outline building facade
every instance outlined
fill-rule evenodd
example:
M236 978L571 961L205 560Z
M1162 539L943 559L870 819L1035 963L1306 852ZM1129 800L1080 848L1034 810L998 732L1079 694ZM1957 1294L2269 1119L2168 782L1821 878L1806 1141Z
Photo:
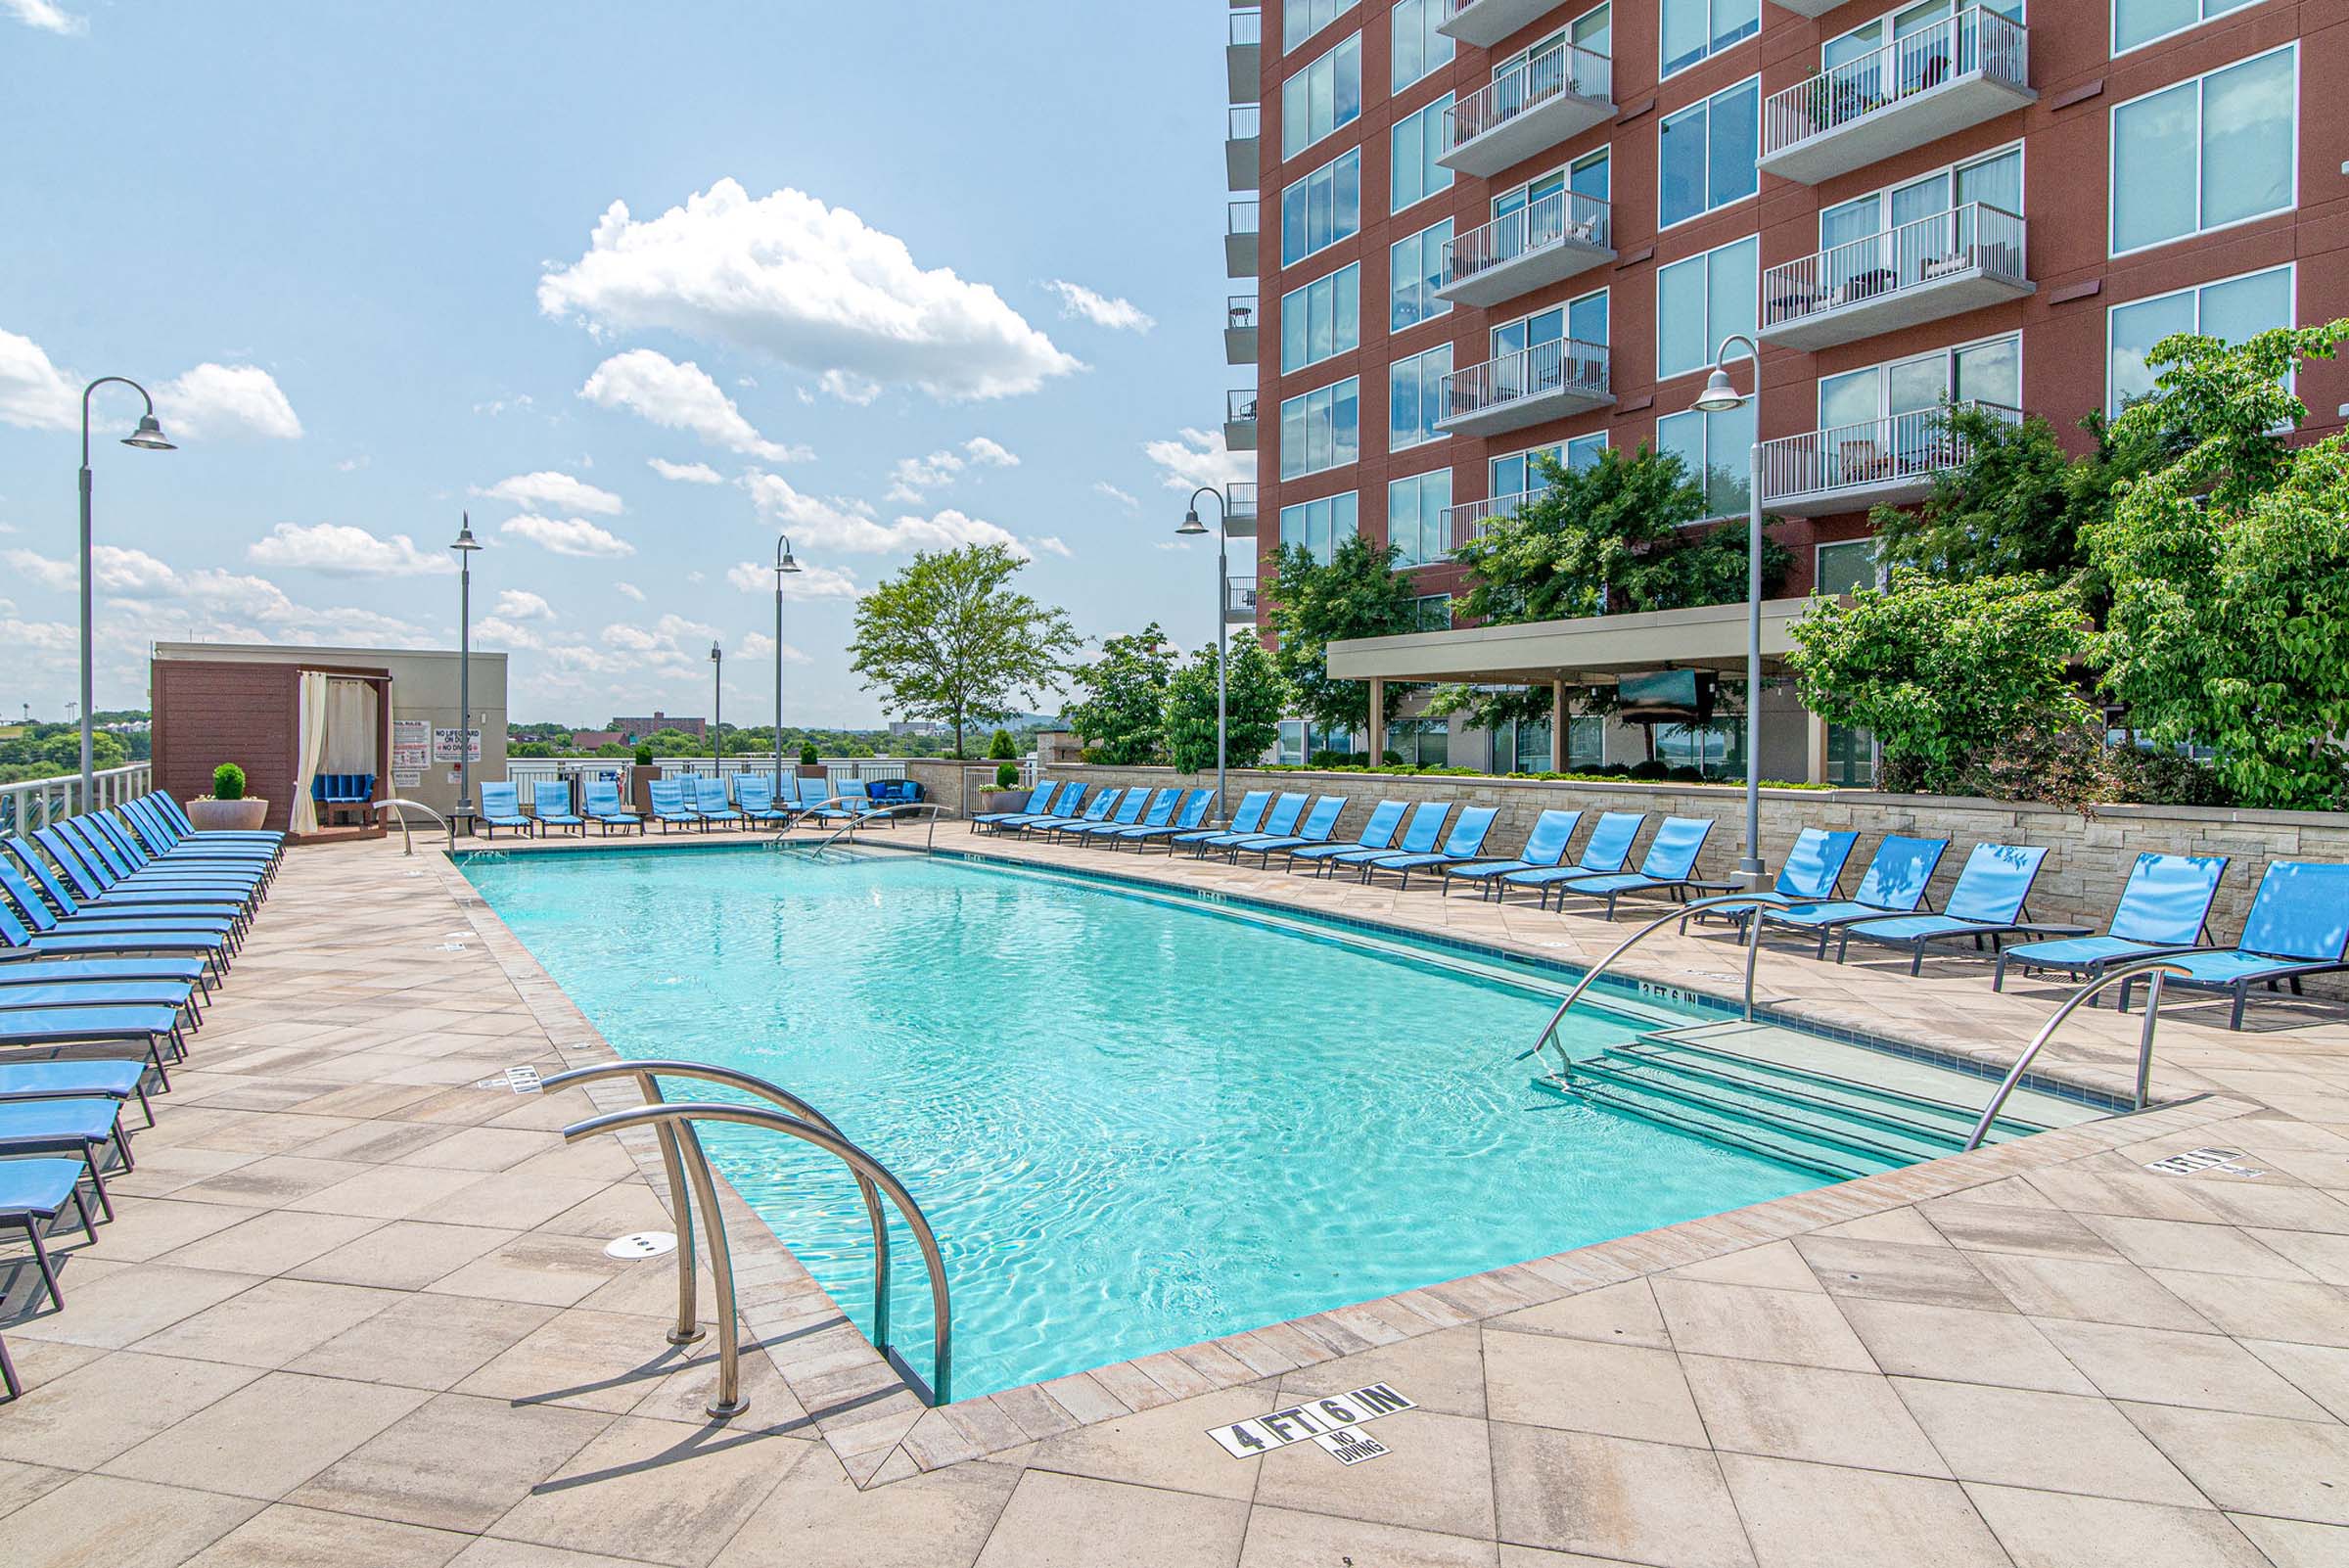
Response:
M1539 483L1534 453L1586 462L1601 447L1656 443L1700 469L1717 515L1744 517L1751 444L1759 439L1762 499L1796 560L1785 593L1832 592L1874 580L1867 509L1918 500L1955 454L1935 413L1947 399L2044 416L2080 446L2079 420L2149 389L2144 350L2182 329L2229 337L2349 314L2346 109L2303 88L2349 65L2349 4L2341 0L1275 0L1231 14L1228 270L1257 291L1232 300L1226 358L1254 367L1256 386L1229 394L1226 442L1256 450L1259 484L1232 530L1253 531L1261 566L1285 540L1324 554L1350 531L1399 546L1439 627L1462 576L1451 549ZM1760 395L1729 414L1690 408L1724 340L1759 339ZM2349 377L2323 363L2300 378L2314 434L2340 429ZM1857 783L1858 755L1847 736L1826 746L1828 771ZM1739 351L1729 370L1739 392L1754 392L1756 366ZM1234 590L1233 620L1254 619L1254 591ZM1496 736L1492 750L1530 758L1521 742Z

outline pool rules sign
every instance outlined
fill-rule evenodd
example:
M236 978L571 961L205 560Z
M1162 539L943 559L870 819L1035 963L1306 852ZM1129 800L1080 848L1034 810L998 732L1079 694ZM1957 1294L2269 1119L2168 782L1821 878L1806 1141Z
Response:
M1416 1408L1413 1403L1385 1384L1372 1384L1339 1396L1316 1399L1236 1423L1208 1429L1208 1435L1234 1457L1253 1457L1300 1442L1311 1441L1349 1466L1386 1454L1390 1451L1361 1427L1366 1422L1400 1410Z

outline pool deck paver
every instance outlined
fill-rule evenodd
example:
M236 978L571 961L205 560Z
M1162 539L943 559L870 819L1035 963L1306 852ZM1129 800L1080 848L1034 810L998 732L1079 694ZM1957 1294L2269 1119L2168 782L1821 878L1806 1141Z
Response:
M2331 1564L2349 1560L2349 1038L2338 1002L2264 1002L2238 1036L2199 997L2165 1011L2157 1084L2172 1104L926 1411L730 1190L753 1410L729 1426L703 1417L715 1350L666 1344L674 1268L606 1259L604 1239L669 1223L648 1138L561 1142L564 1123L630 1101L626 1090L525 1096L478 1084L523 1063L547 1071L612 1058L609 1046L442 859L362 843L297 852L116 1194L120 1215L92 1244L60 1240L66 1307L33 1311L22 1251L0 1244L0 1318L29 1391L0 1410L0 1562L16 1565L1475 1565L1503 1568L1889 1565ZM946 827L939 846L1221 892L1588 963L1621 939L1623 924L1217 864L979 841ZM1995 1064L2009 1060L2056 993L2034 985L1994 995L1970 957L1931 962L1920 980L1770 949L1760 969L1764 1004ZM1376 1380L1418 1402L1372 1428L1393 1453L1351 1469L1308 1445L1233 1460L1204 1429ZM2128 1085L2138 1026L2102 1010L2050 1048L2050 1071L2107 1093ZM1637 978L1727 994L1738 950L1713 935L1659 938L1627 967ZM2258 1176L2152 1174L2144 1162L2205 1144L2239 1149Z

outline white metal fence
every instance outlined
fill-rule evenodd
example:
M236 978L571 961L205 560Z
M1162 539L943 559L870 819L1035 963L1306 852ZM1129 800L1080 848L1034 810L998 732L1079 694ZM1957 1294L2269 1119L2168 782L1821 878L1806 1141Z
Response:
M1462 418L1525 397L1562 391L1577 391L1603 397L1608 388L1608 346L1561 338L1463 368L1445 378L1444 418Z
M1488 87L1460 101L1446 113L1452 131L1448 145L1456 147L1562 95L1605 101L1611 94L1611 59L1570 43L1560 42L1534 55L1496 77Z
M1485 270L1565 241L1604 251L1610 244L1611 207L1606 201L1569 189L1562 189L1540 198L1485 225L1460 234L1445 248L1443 274L1446 286L1459 283Z
M77 773L0 784L0 834L13 835L26 833L92 807L81 800L81 780ZM149 793L153 788L151 763L143 761L95 773L95 807L104 808Z
M1893 295L1946 278L1976 271L2015 284L2025 281L2025 220L2018 215L1985 204L1965 204L1770 268L1764 277L1765 327L1787 325L1816 313Z
M1952 405L1942 405L1763 441L1760 465L1765 505L1826 491L1926 480L1964 461L1970 448L1951 422ZM1970 402L1954 406L1978 408L2009 422L2020 421L2019 411L1997 404Z
M616 784L624 798L630 792L636 767L630 760L580 758L523 759L508 758L506 779L519 787L527 804L530 785L541 782L610 781ZM833 758L821 761L829 777L836 779L890 780L907 777L903 759ZM714 768L723 777L771 775L774 770L773 756L769 754L728 755ZM651 766L657 779L713 774L713 758L657 758ZM794 773L798 765L798 751L787 748L782 759L786 774Z
M1987 78L2017 87L2028 86L2027 29L2000 15L1969 7L1943 21L1831 68L1769 97L1763 108L1763 155L1766 159L1813 137L1825 134L1975 70Z

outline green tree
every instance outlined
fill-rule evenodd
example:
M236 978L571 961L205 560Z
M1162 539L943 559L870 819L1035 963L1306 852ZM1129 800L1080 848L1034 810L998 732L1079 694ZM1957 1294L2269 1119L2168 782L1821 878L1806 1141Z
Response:
M2071 678L2071 664L2089 650L2090 636L2076 588L2014 576L1945 583L1904 567L1895 571L1888 591L1863 590L1849 606L1820 599L1790 628L1796 646L1789 659L1803 705L1831 723L1871 728L1885 751L1888 765L1937 794L1957 791L1967 762L2027 731L2051 733L2080 728L2091 716Z
M1082 645L1063 609L1044 606L1008 585L1025 563L1004 545L990 544L917 554L913 563L858 601L851 662L866 689L883 691L890 710L900 718L937 720L952 726L956 759L964 757L964 734L970 722L994 723L1015 716L1015 698L1034 706L1069 672L1068 658Z
M1075 670L1072 680L1083 695L1064 715L1071 731L1085 744L1087 760L1115 765L1133 765L1159 761L1163 748L1163 720L1167 689L1175 669L1175 656L1159 624L1153 622L1139 633L1104 638L1099 659Z
M2157 396L2124 410L2115 428L2125 434L2164 421L2179 438L2175 460L2124 488L2110 517L2089 534L2090 555L2113 590L2101 650L2105 689L2128 705L2131 724L2163 744L2196 742L2214 747L2219 778L2244 805L2326 808L2349 800L2349 450L2338 436L2296 449L2281 438L2307 416L2283 379L2305 358L2328 358L2349 330L2347 319L2313 328L2272 330L2233 347L2199 337L2171 337L2153 346Z
M1291 694L1296 710L1317 726L1362 731L1369 719L1368 684L1363 681L1330 678L1326 667L1326 646L1333 641L1400 634L1419 629L1415 587L1398 569L1400 552L1390 545L1376 545L1358 534L1340 543L1325 566L1299 545L1283 546L1262 590L1277 641L1271 660ZM1386 685L1383 719L1391 721L1407 688L1392 681Z
M1243 636L1230 646L1225 688L1225 760L1230 766L1252 766L1276 743L1280 720L1290 709L1291 694L1275 663L1254 636ZM1167 746L1174 767L1189 773L1215 766L1217 734L1217 662L1214 647L1203 648L1174 675L1167 694L1164 724Z
M990 739L987 755L990 760L999 761L1014 760L1019 755L1008 729L998 727L992 733Z

